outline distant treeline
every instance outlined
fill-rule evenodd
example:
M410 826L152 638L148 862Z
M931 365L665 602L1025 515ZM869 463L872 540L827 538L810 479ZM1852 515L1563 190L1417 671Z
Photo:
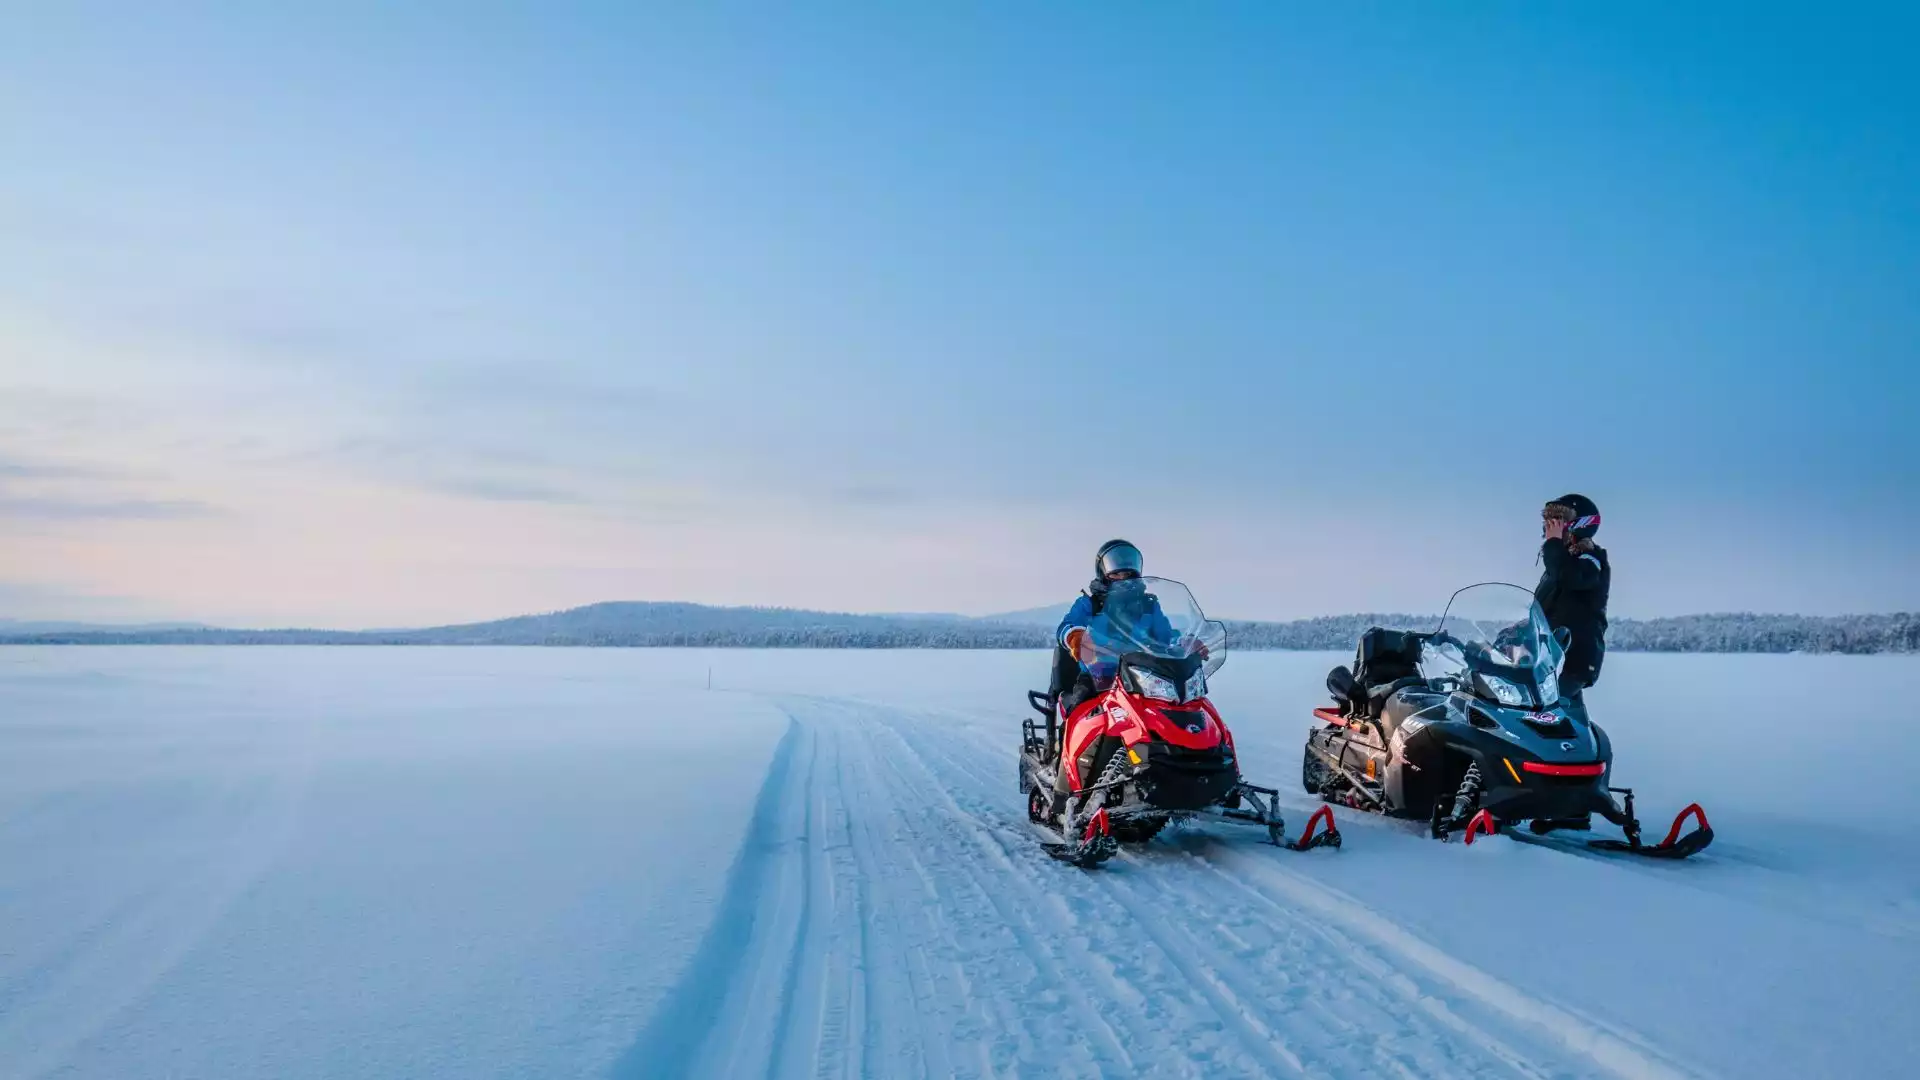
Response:
M398 631L240 630L194 627L176 628L82 629L0 635L0 644L121 645L470 645L647 647L1035 649L1052 645L1052 627L1029 621L997 621L948 616L855 615L772 608L724 608L690 604L622 602L482 623ZM1611 651L1790 653L1920 653L1920 616L1909 614L1823 617L1733 614L1613 621L1607 640ZM1362 614L1279 622L1228 622L1229 642L1236 649L1339 651L1350 650L1369 626L1425 629L1435 626L1438 617L1397 614Z
M1820 617L1782 615L1722 614L1694 615L1638 621L1621 620L1613 625L1608 636L1609 649L1662 652L1841 653L1920 653L1920 614L1903 614Z
M1920 614L1902 614L1819 617L1791 615L1703 614L1644 620L1612 619L1607 636L1608 651L1728 653L1920 653ZM1361 632L1372 626L1430 629L1438 624L1438 616L1376 615L1328 616L1283 623L1229 622L1229 644L1246 649L1329 650L1352 649Z

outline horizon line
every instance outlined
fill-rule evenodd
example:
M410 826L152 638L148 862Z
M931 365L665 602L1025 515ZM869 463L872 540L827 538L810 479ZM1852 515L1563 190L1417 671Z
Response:
M459 622L398 626L343 628L311 625L252 626L217 624L199 620L155 618L114 622L61 618L18 619L0 616L0 639L48 633L190 633L202 632L261 633L304 632L367 635L410 633L485 626L518 619L550 617L615 605L698 608L717 611L772 612L911 621L950 620L978 623L1005 623L1008 618L1038 612L1044 605L980 615L948 612L854 611L765 604L711 604L694 601L608 600L568 607L522 612L491 618ZM1614 616L1610 621L1642 624L1670 620L1706 618L1781 618L1833 620L1873 618L1888 619L1920 617L1920 611L1851 612L1823 615L1778 611L1743 611L1706 611L1654 616ZM1397 617L1418 620L1439 619L1439 613L1348 611L1284 618L1217 617L1220 622L1280 626L1332 619ZM56 627L60 629L7 631L13 627Z

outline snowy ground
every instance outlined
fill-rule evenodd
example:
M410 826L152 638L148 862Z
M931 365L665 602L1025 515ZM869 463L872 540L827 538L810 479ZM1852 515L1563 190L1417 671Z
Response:
M1614 657L1591 701L1650 820L1698 797L1720 836L1688 865L1609 862L1515 844L1435 845L1411 826L1342 814L1345 850L1283 853L1223 827L1173 833L1090 874L1044 859L1026 825L1012 763L1021 692L1044 676L1038 654L574 650L19 648L0 650L0 1077L13 1078L871 1076L1905 1076L1920 1053L1920 790L1909 781L1920 721L1886 709L1920 696L1920 661L1906 658ZM1240 653L1215 681L1250 777L1298 792L1299 742L1331 656ZM1294 832L1312 803L1292 793Z

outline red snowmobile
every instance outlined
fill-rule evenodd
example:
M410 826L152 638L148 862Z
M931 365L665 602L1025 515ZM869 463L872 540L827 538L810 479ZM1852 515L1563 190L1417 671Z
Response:
M1242 782L1231 734L1207 696L1207 680L1226 659L1226 634L1222 623L1207 619L1183 583L1146 577L1114 582L1087 630L1097 658L1087 669L1097 685L1108 687L1064 715L1053 697L1034 690L1027 698L1045 722L1024 721L1019 783L1034 823L1059 832L1060 840L1042 845L1054 857L1082 866L1094 866L1115 854L1120 842L1146 842L1174 819L1216 819L1264 828L1274 844L1298 850L1341 844L1329 807L1317 809L1300 841L1287 843L1276 790Z

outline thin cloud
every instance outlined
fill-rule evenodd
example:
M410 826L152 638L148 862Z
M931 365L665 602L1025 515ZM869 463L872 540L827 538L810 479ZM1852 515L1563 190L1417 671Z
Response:
M132 474L123 470L64 462L31 461L0 457L0 480L119 480L131 478Z
M594 501L575 489L526 476L529 472L550 471L551 463L542 453L477 450L450 447L446 441L415 437L393 438L355 438L339 440L329 445L277 456L278 464L333 463L387 482L426 492L487 501L579 505Z
M880 484L857 484L835 488L829 494L836 501L843 504L868 507L897 507L920 501L920 494L903 487Z
M588 501L580 494L560 488L537 483L501 478L467 477L422 480L418 486L441 493L493 502L518 502L563 505L581 505Z
M38 496L0 496L0 520L69 522L94 520L145 521L185 520L221 516L222 510L211 504L193 500L158 500L136 499L91 500Z
M0 632L4 632L9 624L37 621L78 621L111 622L146 621L161 617L162 613L145 601L132 597L97 593L32 582L0 579Z

